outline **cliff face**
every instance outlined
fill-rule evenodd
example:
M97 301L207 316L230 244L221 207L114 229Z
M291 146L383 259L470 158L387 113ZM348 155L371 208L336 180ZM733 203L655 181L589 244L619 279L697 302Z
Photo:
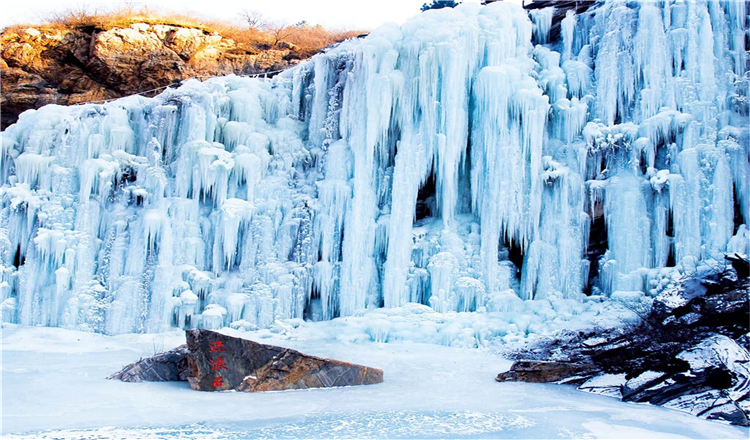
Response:
M22 111L53 103L65 105L119 97L171 84L177 80L199 75L250 74L287 68L308 55L292 44L279 43L273 48L253 47L205 30L172 25L137 23L128 26L108 29L62 29L50 27L37 27L21 29L7 29L0 34L2 94L1 108L3 129L15 122Z

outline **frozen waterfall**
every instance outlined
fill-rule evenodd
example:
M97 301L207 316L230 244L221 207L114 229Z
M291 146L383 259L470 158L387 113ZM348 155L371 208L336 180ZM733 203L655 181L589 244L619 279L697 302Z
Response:
M268 326L279 319L325 320L358 313L363 309L422 303L440 311L501 311L509 301L583 297L637 291L654 295L676 275L730 252L750 252L750 149L748 85L748 12L745 1L666 1L654 3L612 0L581 14L547 9L528 14L520 6L498 2L484 7L474 4L425 12L400 26L388 23L362 39L349 40L270 80L233 77L193 80L153 98L134 96L99 105L49 106L26 113L2 134L0 235L2 320L29 325L59 326L109 333L154 332L176 327Z

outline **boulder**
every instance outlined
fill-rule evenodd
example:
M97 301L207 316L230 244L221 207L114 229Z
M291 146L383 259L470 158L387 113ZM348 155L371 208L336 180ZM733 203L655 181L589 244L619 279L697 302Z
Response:
M189 353L187 357L190 370L189 382L192 389L204 391L235 390L248 392L375 384L383 381L383 370L335 360L310 356L294 350L229 336L211 330L197 329L186 331Z
M542 383L551 382L558 382L564 380L568 383L572 383L576 377L584 380L599 371L599 368L592 364L582 363L551 361L517 361L512 365L510 370L500 374L496 377L496 381L500 382L507 381L518 381Z
M182 345L172 350L157 354L152 357L140 360L125 367L120 371L108 377L108 379L118 379L127 382L160 381L186 381L188 377L189 372L187 359L188 351L187 345Z

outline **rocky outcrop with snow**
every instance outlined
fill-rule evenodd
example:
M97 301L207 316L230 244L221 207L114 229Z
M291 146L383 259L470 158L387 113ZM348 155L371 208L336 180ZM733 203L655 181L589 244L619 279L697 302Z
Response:
M572 334L531 347L516 355L526 360L515 362L510 371L499 374L497 381L557 382L578 385L581 390L618 397L625 401L651 403L691 413L704 418L721 420L744 426L750 425L750 355L748 351L750 316L750 278L738 278L734 269L684 280L655 299L652 310L640 325L625 330L611 331L604 334L588 333Z
M108 377L108 379L117 379L126 382L139 382L186 381L189 373L187 358L188 350L187 345L182 345L166 352L158 353L153 356L143 359L128 365L118 372Z

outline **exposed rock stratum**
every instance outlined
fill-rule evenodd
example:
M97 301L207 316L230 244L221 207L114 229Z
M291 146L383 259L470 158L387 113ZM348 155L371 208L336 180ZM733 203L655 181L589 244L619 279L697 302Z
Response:
M279 44L269 48L252 47L203 29L160 24L134 23L128 26L105 29L86 27L73 29L48 26L5 29L0 36L2 80L2 129L15 122L21 112L50 104L66 105L121 97L168 85L180 80L196 76L211 76L231 74L245 75L279 70L289 67L308 55L292 44Z

